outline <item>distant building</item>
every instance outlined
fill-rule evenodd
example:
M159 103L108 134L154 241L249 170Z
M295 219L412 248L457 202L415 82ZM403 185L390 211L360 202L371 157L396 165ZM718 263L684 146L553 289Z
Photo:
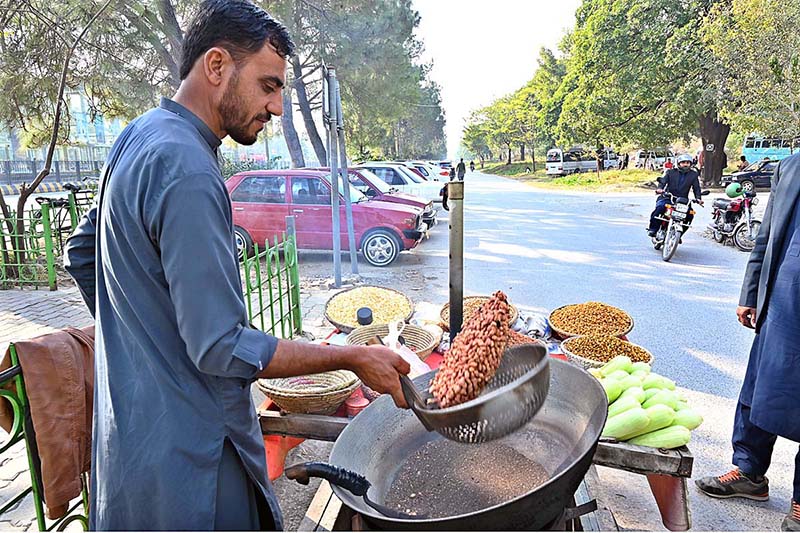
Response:
M89 103L84 95L76 91L70 91L66 96L69 107L70 127L69 145L58 145L54 155L56 161L104 161L112 145L127 123L119 118L108 119L99 114L92 119ZM45 160L47 147L33 148L26 149L21 147L16 132L0 127L0 160L20 161Z

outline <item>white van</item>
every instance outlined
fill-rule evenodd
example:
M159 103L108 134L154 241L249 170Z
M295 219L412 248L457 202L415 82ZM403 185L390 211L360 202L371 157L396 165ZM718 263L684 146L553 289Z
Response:
M620 160L619 155L615 153L613 149L605 149L604 152L604 170L614 169L618 169L620 165Z
M666 161L670 161L674 166L676 155L670 150L658 149L656 150L641 150L637 151L636 159L634 164L635 168L639 168L647 170L658 171L663 170Z
M546 175L564 175L581 172L597 172L597 161L594 155L590 152L576 149L565 151L559 148L549 149L546 155Z

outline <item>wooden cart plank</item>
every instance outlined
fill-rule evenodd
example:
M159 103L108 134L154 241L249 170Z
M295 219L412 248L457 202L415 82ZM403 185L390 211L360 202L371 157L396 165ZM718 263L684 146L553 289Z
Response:
M593 460L595 464L642 474L661 474L680 477L691 477L693 466L693 456L686 447L673 450L664 450L632 445L624 443L616 443L600 442Z
M291 414L282 414L276 411L260 410L258 414L263 434L267 434L296 437L333 442L346 427L349 419L345 418L321 415Z
M332 506L335 507L340 503L338 499L334 497L332 490L328 482L323 480L315 494L313 499L298 527L298 532L332 531L333 523L328 524L325 519L327 516L327 509ZM338 506L335 513L338 514Z

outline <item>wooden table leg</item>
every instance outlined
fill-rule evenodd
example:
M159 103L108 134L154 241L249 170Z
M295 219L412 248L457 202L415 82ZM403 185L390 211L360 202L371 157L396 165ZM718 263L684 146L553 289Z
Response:
M688 500L687 478L658 474L647 474L647 478L653 495L654 496L662 518L662 522L666 528L672 531L688 531L691 527L691 519Z

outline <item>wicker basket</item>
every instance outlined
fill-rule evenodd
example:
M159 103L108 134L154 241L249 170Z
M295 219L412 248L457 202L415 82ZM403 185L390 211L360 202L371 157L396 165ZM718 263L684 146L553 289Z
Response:
M594 368L599 368L605 365L607 363L585 358L572 353L569 349L569 341L580 336L574 336L562 341L560 345L562 353L566 356L569 361L585 369ZM651 352L640 346L628 341L622 341L644 350L649 356L648 364L652 365L654 362L654 357Z
M552 331L561 339L567 339L572 337L581 336L581 334L574 333L562 330L554 326L551 319L553 314L554 313L559 310L574 304L562 306L553 310L548 317L548 323L550 326ZM618 333L616 332L611 332L605 334L620 337L625 336L633 330L634 326L634 320L627 312L626 314L630 322L630 326L624 331Z
M406 346L413 351L424 361L432 352L438 343L432 333L421 327L409 324L407 324L403 329L401 333L406 342ZM384 337L389 334L389 329L388 325L382 325L374 324L367 326L359 327L349 334L346 339L347 345L366 345L367 341L377 336Z
M257 387L285 412L311 414L333 414L346 399L362 384L354 373L342 370L289 378L267 379L257 379Z
M441 321L440 325L445 331L449 331L449 310L450 304L446 303L442 308L440 312L440 317ZM513 325L517 320L519 316L518 310L514 305L509 303L510 313L509 326ZM463 298L465 303L469 301L482 300L483 302L488 301L490 297L486 296L468 296ZM467 321L469 317L465 315L463 318L463 322Z
M348 325L334 320L329 316L328 309L329 305L333 299L347 292L357 289L371 287L393 292L405 298L408 303L411 310L406 317L397 317L396 319L402 319L407 323L411 318L414 311L414 307L413 303L406 295L399 291L394 289L384 287L363 285L363 286L355 287L341 291L334 295L326 301L324 317L340 331L348 334L358 327L355 315L353 318L353 323L357 325Z

